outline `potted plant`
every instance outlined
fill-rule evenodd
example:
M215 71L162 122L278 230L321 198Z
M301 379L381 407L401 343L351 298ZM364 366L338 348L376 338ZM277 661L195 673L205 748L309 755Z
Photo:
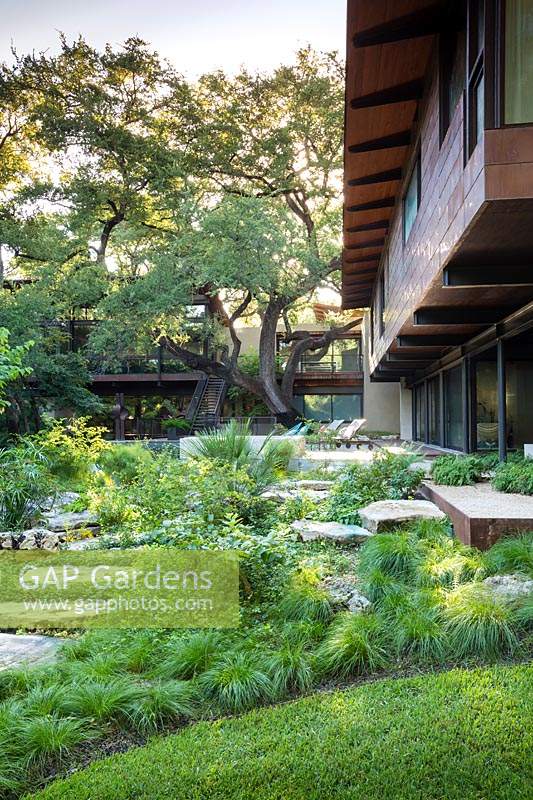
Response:
M170 418L162 421L162 428L166 431L168 440L176 440L181 436L186 435L190 430L190 422L182 417L180 418Z

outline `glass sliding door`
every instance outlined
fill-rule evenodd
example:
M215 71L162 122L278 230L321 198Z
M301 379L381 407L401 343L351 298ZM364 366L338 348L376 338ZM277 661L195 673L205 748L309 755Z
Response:
M504 123L509 124L516 124L533 122L533 0L506 0L505 7L505 71L504 94Z
M445 419L445 446L452 449L463 450L464 429L463 406L463 391L462 370L460 366L444 372Z
M424 442L426 439L426 404L425 385L421 384L415 387L415 440Z
M521 450L524 444L533 443L533 363L529 361L508 361L506 367L507 431L509 448Z
M441 444L440 417L440 382L438 377L428 380L429 425L428 438L429 443L437 445Z
M479 361L476 365L476 450L490 450L498 448L498 406L497 383L497 369L495 360Z

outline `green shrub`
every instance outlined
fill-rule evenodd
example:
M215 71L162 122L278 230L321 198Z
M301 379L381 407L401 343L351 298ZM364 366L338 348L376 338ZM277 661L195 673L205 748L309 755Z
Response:
M500 463L496 469L492 482L495 489L507 493L516 493L528 495L533 495L533 459L524 459L510 460Z
M205 694L218 708L224 712L240 713L273 698L274 694L274 688L271 680L266 672L256 664L252 657L243 652L230 652L218 661L208 670L199 677L199 685Z
M481 584L472 583L460 586L448 595L444 611L445 615L445 626L450 639L450 645L454 655L460 657L492 658L504 654L513 653L518 644L513 607L507 600L497 595Z
M5 531L29 528L54 488L47 474L49 462L43 449L28 439L21 439L18 446L0 450L0 529Z
M150 450L146 447L139 443L134 443L127 445L114 445L103 451L99 461L99 466L111 477L117 482L121 484L130 484L136 480L153 460L153 456Z
M520 535L503 537L485 553L485 563L490 574L504 573L511 573L515 572L527 574L533 577L533 532L528 532Z
M480 480L482 474L486 469L482 460L476 456L443 455L436 458L432 464L431 475L436 484L456 486L472 485Z
M86 479L92 467L107 447L111 446L103 440L104 428L89 425L89 418L81 417L70 420L56 420L48 422L48 427L34 436L34 440L43 450L49 461L49 467L52 474L58 478L70 481L76 480L81 481Z
M331 674L343 677L374 671L385 666L387 662L386 635L383 623L377 615L372 613L364 613L356 614L345 612L336 617L318 651L317 658L319 670L327 675Z
M141 694L137 693L135 700L130 704L129 719L132 726L142 734L152 734L169 724L182 720L191 718L196 713L197 707L196 693L190 682L184 681L158 681L144 688Z
M358 509L372 502L388 499L405 499L413 496L423 477L423 471L408 468L417 458L413 455L395 455L384 451L378 453L369 465L356 463L349 466L334 486L323 511L323 518L349 524L355 524L359 522Z

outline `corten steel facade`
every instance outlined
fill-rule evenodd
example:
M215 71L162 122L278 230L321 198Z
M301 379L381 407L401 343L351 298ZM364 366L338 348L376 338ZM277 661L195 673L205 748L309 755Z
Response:
M533 0L468 0L453 2L410 0L348 0L343 298L345 308L369 308L371 380L398 381L413 391L413 439L462 451L499 449L500 455L533 441Z

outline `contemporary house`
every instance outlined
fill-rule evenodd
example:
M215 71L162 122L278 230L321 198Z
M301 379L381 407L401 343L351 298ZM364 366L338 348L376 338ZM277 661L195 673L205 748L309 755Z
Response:
M496 448L502 457L533 439L533 0L348 0L345 153L343 300L344 308L365 308L370 380L376 384L397 384L402 436L436 446L466 452Z

